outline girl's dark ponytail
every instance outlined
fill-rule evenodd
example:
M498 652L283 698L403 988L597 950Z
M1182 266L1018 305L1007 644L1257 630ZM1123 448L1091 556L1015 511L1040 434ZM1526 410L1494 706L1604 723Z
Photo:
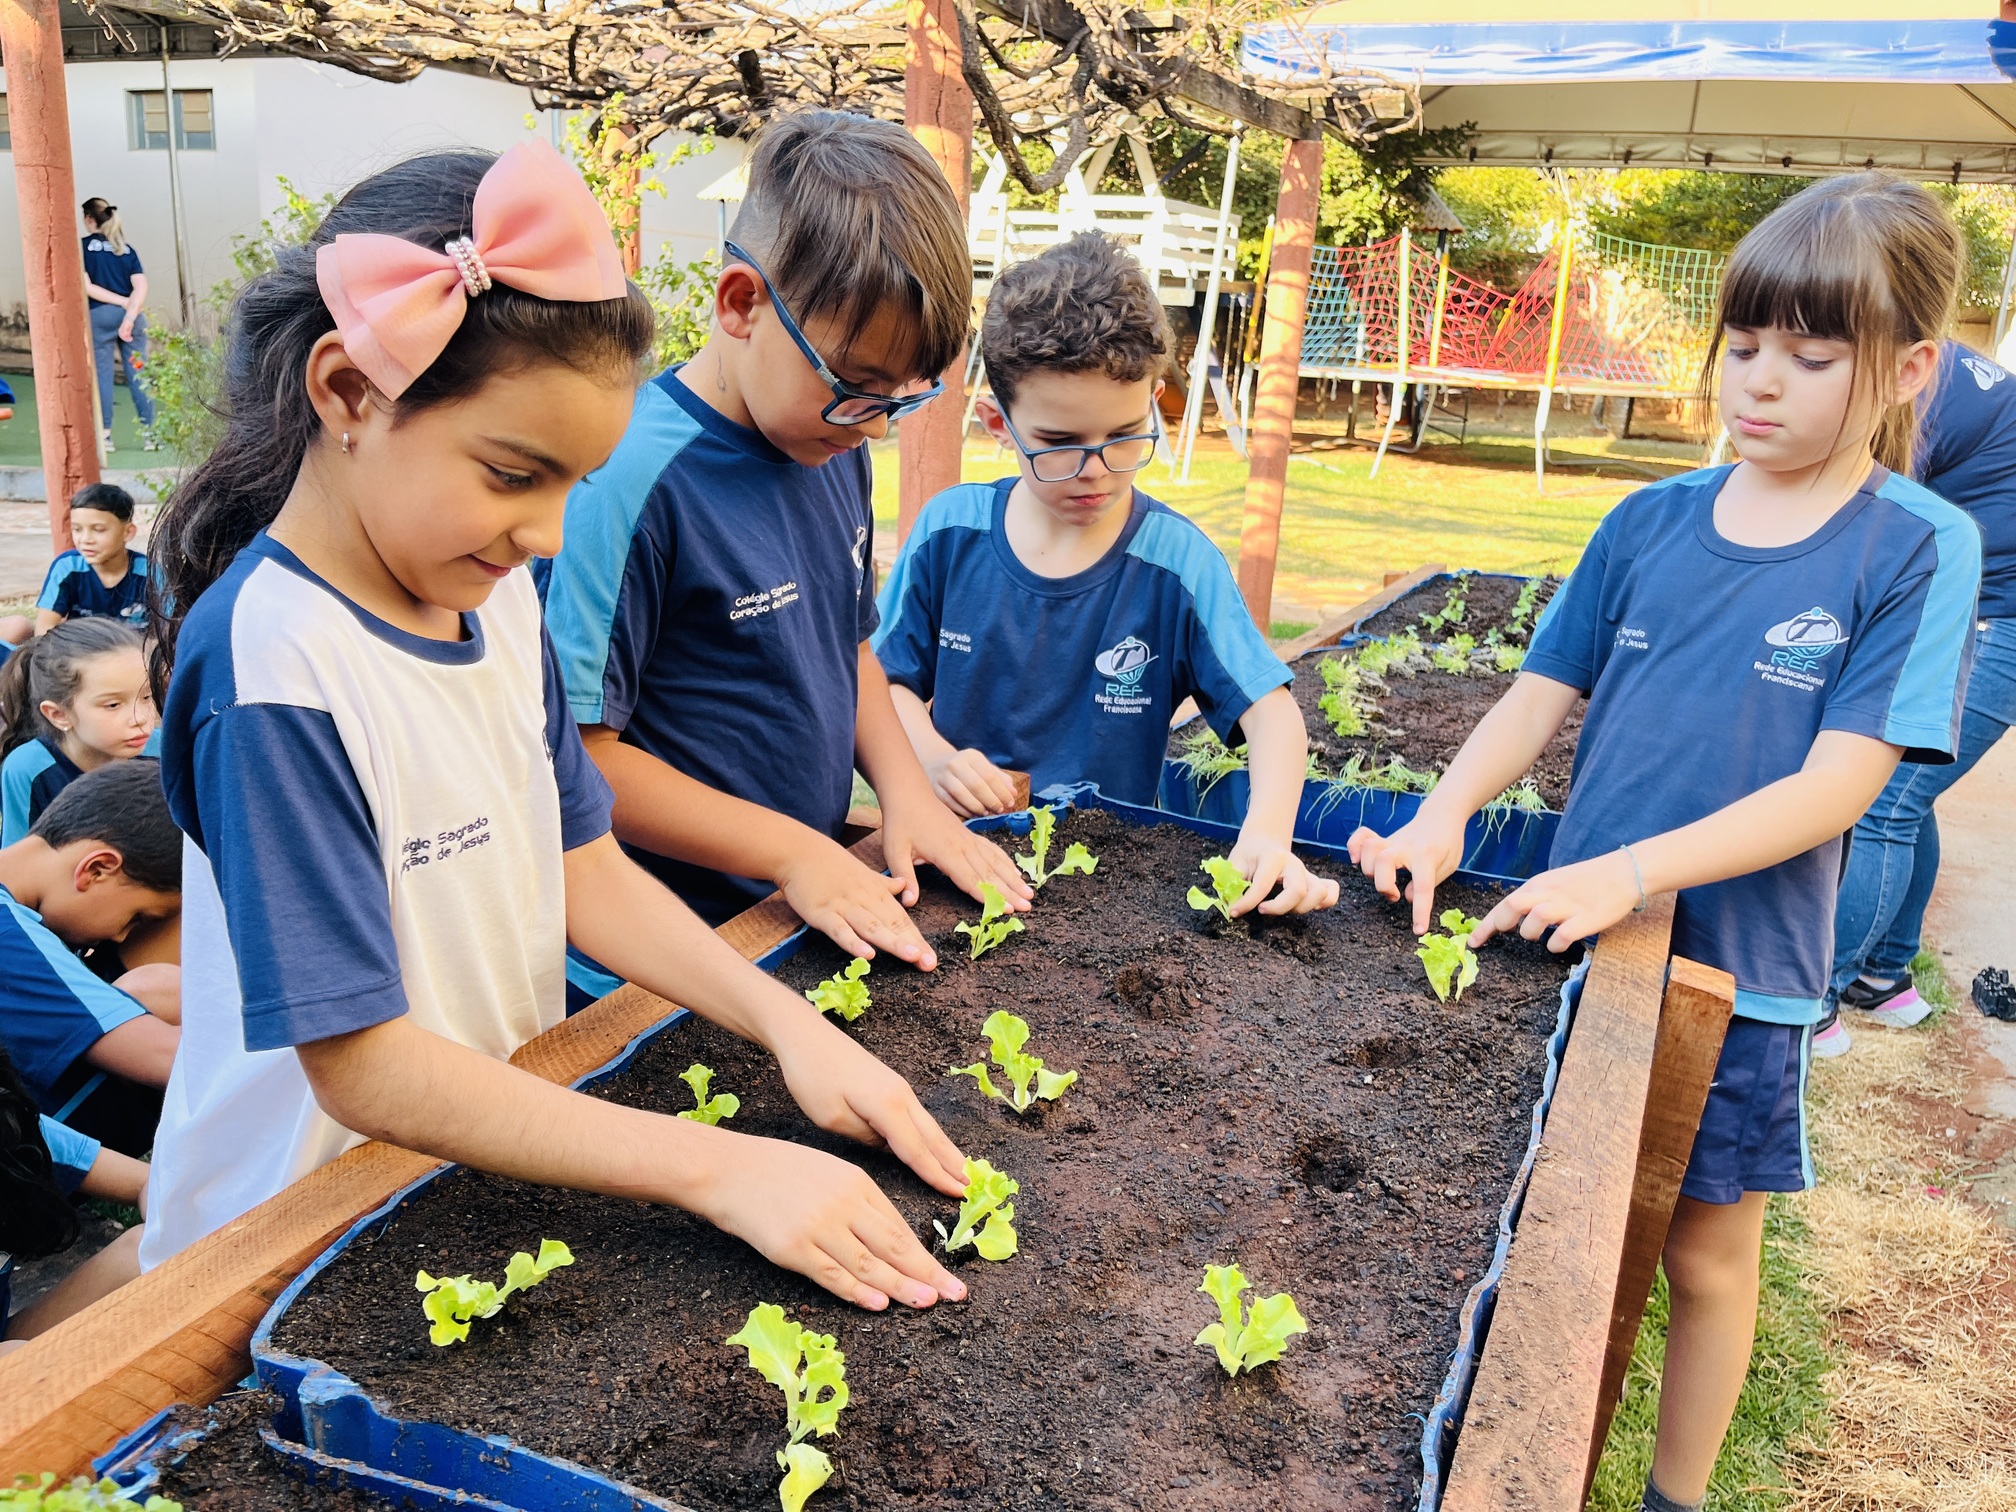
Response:
M80 689L85 665L101 655L142 648L142 637L126 623L108 616L65 620L16 650L0 667L0 759L36 736L57 733L40 714L40 706L45 700L68 708Z
M222 392L217 399L226 430L214 452L175 487L150 536L150 619L155 632L151 669L157 702L163 699L177 636L189 610L245 546L277 517L322 426L306 391L305 370L312 348L335 325L316 284L315 251L342 233L391 234L437 250L468 234L475 191L495 157L476 151L442 151L412 158L357 185L336 204L304 245L282 249L272 270L254 279L237 295L225 325ZM596 303L546 301L499 284L475 299L446 350L395 403L399 411L417 410L466 397L495 375L542 361L634 382L655 338L655 317L650 303L633 283L624 298Z

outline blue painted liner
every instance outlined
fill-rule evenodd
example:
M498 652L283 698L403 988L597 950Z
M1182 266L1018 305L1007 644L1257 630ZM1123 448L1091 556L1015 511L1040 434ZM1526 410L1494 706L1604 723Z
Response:
M272 1344L273 1331L295 1300L361 1236L385 1226L426 1187L455 1173L453 1167L422 1177L360 1220L296 1278L274 1303L252 1338L252 1353L259 1382L283 1398L268 1444L312 1473L336 1468L361 1484L386 1487L395 1496L407 1485L454 1488L460 1506L529 1512L689 1512L682 1507L574 1462L530 1451L504 1435L480 1436L435 1423L401 1420L384 1411L359 1385L322 1362L288 1354ZM1569 1022L1572 980L1564 989L1562 1013L1548 1044L1542 1095L1532 1114L1532 1138L1501 1213L1492 1263L1466 1298L1451 1366L1424 1424L1423 1487L1418 1512L1436 1512L1520 1205L1524 1196ZM1131 825L1171 823L1230 845L1237 831L1212 821L1108 799L1091 784L1053 786L1040 796L1047 803L1111 812ZM650 1039L687 1016L683 1009L634 1038L615 1059L575 1084L589 1086L621 1071ZM969 821L975 831L1027 833L1027 813ZM808 933L802 929L755 963L770 971L794 954ZM1502 886L1507 878L1459 871L1456 880Z

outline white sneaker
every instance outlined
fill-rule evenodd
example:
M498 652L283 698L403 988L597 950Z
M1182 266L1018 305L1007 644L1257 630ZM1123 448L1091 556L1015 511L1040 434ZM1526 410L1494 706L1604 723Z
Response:
M1933 1006L1919 994L1912 979L1908 975L1887 987L1879 988L1858 979L1840 993L1841 1005L1867 1012L1874 1021L1893 1027L1906 1028L1917 1025L1933 1012Z
M1846 1054L1851 1047L1852 1041L1847 1031L1836 1014L1829 1017L1814 1033L1811 1040L1811 1054L1817 1058L1831 1058Z
M112 432L108 429L102 436L103 450L108 454L117 451Z

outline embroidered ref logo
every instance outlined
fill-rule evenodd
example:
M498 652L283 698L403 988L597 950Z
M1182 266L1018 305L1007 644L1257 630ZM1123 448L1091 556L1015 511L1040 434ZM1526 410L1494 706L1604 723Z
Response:
M1986 391L2009 377L2008 372L1999 366L1975 356L1967 356L1960 359L1962 365L1969 371L1980 390Z
M1769 661L1756 661L1752 666L1767 681L1811 691L1824 687L1827 678L1819 671L1836 648L1846 643L1848 639L1839 621L1829 612L1817 606L1771 627L1764 632L1765 643L1774 648Z
M1107 679L1103 691L1095 695L1095 701L1110 714L1139 714L1154 703L1153 695L1141 692L1140 685L1147 668L1156 658L1150 647L1137 637L1130 635L1094 658L1095 671Z

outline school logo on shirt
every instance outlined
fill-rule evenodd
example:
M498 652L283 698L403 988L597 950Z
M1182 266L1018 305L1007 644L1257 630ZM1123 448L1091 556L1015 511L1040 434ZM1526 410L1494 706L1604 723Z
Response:
M1967 356L1960 359L1962 365L1969 371L1980 390L1986 391L2009 377L2008 372L1999 366L1974 356Z
M1763 640L1774 649L1768 662L1758 660L1752 666L1767 681L1812 692L1824 686L1826 679L1819 670L1835 650L1849 639L1839 621L1830 613L1817 606L1766 629Z
M766 590L760 590L740 596L734 601L729 617L731 623L766 615L798 601L800 597L799 585L795 579Z
M1107 680L1103 692L1095 694L1095 701L1111 714L1138 714L1154 703L1154 696L1141 692L1140 684L1149 664L1156 659L1150 647L1137 637L1131 635L1094 658L1095 670Z

